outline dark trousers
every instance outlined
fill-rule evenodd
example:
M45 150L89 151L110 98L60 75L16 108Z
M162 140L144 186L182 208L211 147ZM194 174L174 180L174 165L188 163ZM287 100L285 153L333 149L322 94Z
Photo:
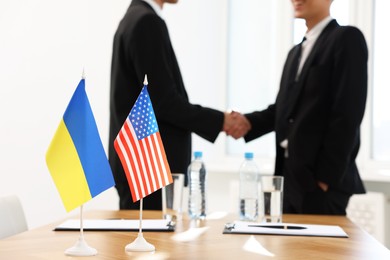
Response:
M318 185L313 191L308 192L303 189L301 184L296 179L294 174L288 167L289 163L288 158L284 158L284 165L283 170L285 178L284 179L284 190L283 209L283 213L308 214L337 215L346 215L346 210L351 194L339 191L334 189L330 186L326 192L321 189Z
M303 194L301 207L299 209L290 202L292 198L288 197L291 194L284 194L284 196L288 196L284 199L284 206L283 213L308 214L336 215L346 215L346 210L351 194L347 194L339 191L333 190L331 187L325 192L318 187L315 191L307 192Z
M119 197L119 205L120 209L135 209L139 210L140 208L140 201L134 202L136 203L133 202L131 194L130 189L127 182L125 183L118 182L116 183L116 187ZM144 198L143 199L143 209L148 210L161 210L162 208L162 198L161 189L160 189Z
M348 194L334 190L330 187L325 193L319 186L315 191L306 193L304 197L303 204L303 214L317 214L340 215L346 215L346 210L351 194Z

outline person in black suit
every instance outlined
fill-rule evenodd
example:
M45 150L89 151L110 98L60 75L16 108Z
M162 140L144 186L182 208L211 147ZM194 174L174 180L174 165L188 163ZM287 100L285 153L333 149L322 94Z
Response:
M148 89L158 123L159 129L171 172L186 174L188 166L191 160L191 131L211 142L215 141L220 131L229 129L233 124L239 126L238 133L243 134L248 131L250 125L246 118L240 114L237 116L212 109L189 103L179 67L170 39L167 27L160 15L164 3L175 3L179 0L133 0L118 27L114 37L111 74L110 105L109 161L115 178L121 209L139 209L139 203L132 202L129 186L122 166L113 146L116 137L143 87L143 81L146 73L149 81ZM159 190L143 199L143 209L161 209L161 191Z
M344 216L351 195L365 193L365 189L359 174L355 161L360 145L360 126L364 114L367 92L367 68L368 52L364 36L357 28L350 26L339 26L337 22L329 16L332 0L309 0L303 1L291 0L295 13L295 17L305 19L307 30L304 41L291 49L285 63L276 102L264 110L246 114L253 128L244 137L247 142L274 130L276 134L276 151L275 174L284 176L284 213L332 214Z

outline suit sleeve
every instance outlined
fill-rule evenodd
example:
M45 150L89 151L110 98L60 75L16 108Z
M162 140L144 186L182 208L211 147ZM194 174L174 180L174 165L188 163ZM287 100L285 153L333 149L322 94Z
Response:
M251 141L263 135L271 132L274 131L275 121L275 105L270 105L267 109L260 111L256 111L251 113L245 114L245 115L250 122L252 127L250 131L244 136L244 140L247 142Z
M366 43L363 35L357 28L351 27L341 27L335 45L335 52L334 67L332 75L331 87L332 103L325 136L324 135L323 145L318 157L318 163L316 167L316 179L331 184L338 184L344 176L350 163L355 158L359 147L360 139L360 125L364 114L367 92L367 65L368 53Z
M142 83L145 74L148 74L149 85L148 89L151 97L156 115L159 122L177 128L193 132L213 143L223 128L224 113L216 110L189 103L185 89L177 86L182 81L180 72L169 37L165 22L155 15L147 15L140 20L134 31L136 35L128 46L132 57L137 74Z

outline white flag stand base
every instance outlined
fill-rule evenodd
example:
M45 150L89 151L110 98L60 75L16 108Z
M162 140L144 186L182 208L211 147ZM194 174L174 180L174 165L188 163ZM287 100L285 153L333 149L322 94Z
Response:
M72 256L92 256L97 255L97 251L96 249L89 246L88 245L82 237L81 236L74 246L70 248L65 251L65 255Z
M148 252L155 251L155 247L151 244L147 242L144 238L142 233L139 233L137 238L131 243L126 246L125 248L126 252Z
M131 243L126 246L125 249L126 252L148 252L155 251L155 247L151 244L146 241L143 236L142 231L142 217L143 203L143 199L141 199L140 202L140 213L139 230L138 237Z
M89 246L88 245L84 239L83 230L83 205L81 205L80 208L80 236L78 240L74 246L64 251L65 255L72 256L92 256L97 255L97 251L96 249Z

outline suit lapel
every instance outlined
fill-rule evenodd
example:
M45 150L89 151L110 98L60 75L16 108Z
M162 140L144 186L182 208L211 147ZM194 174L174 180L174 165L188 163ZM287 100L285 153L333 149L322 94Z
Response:
M314 57L316 57L324 42L328 37L329 33L333 31L335 28L339 26L336 20L332 20L324 29L321 33L314 45L312 50L304 64L302 68L302 69L300 77L302 79L306 78L308 71L312 64Z
M289 111L287 111L287 116L290 116L293 112L300 95L303 89L304 83L306 80L309 71L315 58L318 54L321 49L324 42L327 38L330 32L332 32L335 28L339 26L336 20L332 20L324 29L321 33L314 45L302 68L298 81L294 85L294 91L291 91L289 97L288 96L289 102Z
M290 52L286 60L284 67L282 76L281 83L278 95L278 103L282 104L286 104L287 103L294 83L294 79L295 77L293 74L294 68L295 66L294 62L299 51L298 50L298 45L296 45ZM284 115L285 113L287 111L284 111Z

